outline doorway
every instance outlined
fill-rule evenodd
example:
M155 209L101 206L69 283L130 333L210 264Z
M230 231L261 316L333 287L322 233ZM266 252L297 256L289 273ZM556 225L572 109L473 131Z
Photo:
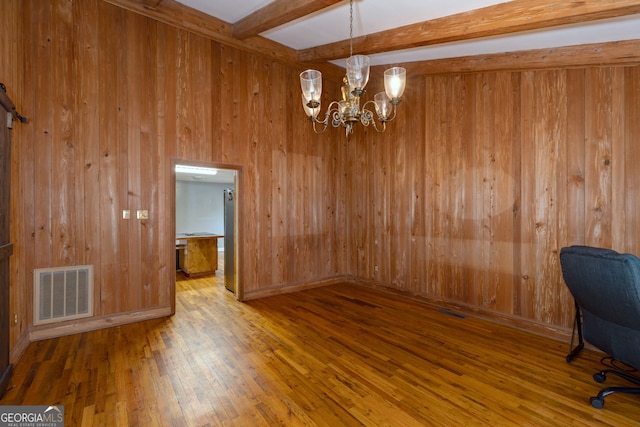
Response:
M234 293L236 299L240 299L242 290L238 283L237 265L238 243L237 220L240 213L238 207L230 212L224 208L229 190L236 196L240 190L241 166L176 159L172 159L171 170L173 178L171 211L173 215L172 222L175 247L175 271L172 293L172 308L175 313L175 293L176 281L181 277L216 276L211 278L217 282L224 281L225 287Z

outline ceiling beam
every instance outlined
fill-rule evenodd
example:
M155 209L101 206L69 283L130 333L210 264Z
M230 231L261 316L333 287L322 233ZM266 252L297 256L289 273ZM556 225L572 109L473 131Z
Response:
M154 9L152 8L157 8L159 5L163 0L143 0L143 2L145 6Z
M153 19L230 46L246 51L270 57L277 60L289 63L297 63L297 55L295 50L259 36L253 36L241 41L232 36L231 24L186 6L174 0L102 0L108 3Z
M508 2L393 29L359 37L353 39L353 50L360 54L373 54L449 42L468 40L484 37L509 34L576 23L636 14L640 13L640 2L636 0L561 1L555 0L514 0ZM320 61L344 58L349 56L349 40L337 42L298 51L298 58L302 61Z
M248 37L257 35L263 32L279 26L333 5L343 0L276 0L262 8L233 24L232 29L233 36L238 39L244 39Z
M407 70L407 74L413 77L433 74L468 73L504 71L523 71L557 69L580 68L594 66L635 66L640 65L640 40L621 41L571 46L554 48L519 51L507 53L488 54L413 62L403 65ZM372 68L372 73L378 71L382 73L387 66L377 66Z

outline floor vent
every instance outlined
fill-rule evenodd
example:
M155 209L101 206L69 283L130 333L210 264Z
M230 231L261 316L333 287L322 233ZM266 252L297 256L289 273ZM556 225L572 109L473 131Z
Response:
M462 319L465 319L466 317L466 316L444 309L439 309L438 312L444 314L454 317Z
M76 266L38 269L34 269L34 325L38 325L82 318L93 316L93 265Z

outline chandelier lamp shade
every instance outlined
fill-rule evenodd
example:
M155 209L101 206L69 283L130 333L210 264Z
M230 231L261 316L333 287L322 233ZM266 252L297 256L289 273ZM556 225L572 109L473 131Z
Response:
M320 118L322 87L322 75L320 71L311 69L303 71L300 75L303 108L316 133L322 133L328 128L329 122L334 127L344 126L347 135L352 133L354 124L358 122L365 126L373 125L374 129L379 132L385 132L387 123L396 117L396 109L401 100L406 84L406 70L401 67L394 67L387 69L384 73L384 83L385 91L377 93L372 100L367 101L361 106L361 98L365 93L365 87L368 83L370 71L370 58L364 55L353 55L352 48L352 41L353 1L351 0L350 7L351 32L350 37L351 55L346 61L346 75L343 80L342 93L342 100L330 102L324 117Z

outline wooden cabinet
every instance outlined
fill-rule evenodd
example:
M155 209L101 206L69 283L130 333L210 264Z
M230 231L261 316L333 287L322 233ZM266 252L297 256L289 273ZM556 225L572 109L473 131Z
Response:
M179 253L179 263L182 270L186 275L191 277L198 276L213 275L218 268L218 238L222 238L222 235L205 234L201 233L197 235L179 234L176 237L177 241L186 242L178 245Z

